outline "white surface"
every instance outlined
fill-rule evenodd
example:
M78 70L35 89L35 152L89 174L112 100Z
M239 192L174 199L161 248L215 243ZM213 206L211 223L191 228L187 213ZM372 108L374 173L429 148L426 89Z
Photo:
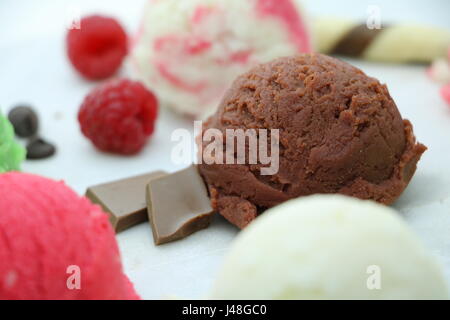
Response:
M68 64L64 50L64 26L68 4L77 5L82 13L101 12L119 17L129 31L136 30L144 0L99 0L95 1L25 0L20 1L2 0L0 4L0 108L4 112L19 102L29 102L39 110L42 124L42 135L58 145L58 154L50 160L24 163L23 170L58 179L63 179L81 195L89 185L159 169L173 171L180 168L170 162L170 132L177 127L192 128L191 123L169 112L162 112L158 122L156 133L144 151L138 157L120 157L97 152L81 134L76 119L77 110L84 96L95 84L86 82L77 76ZM382 65L358 61L351 62L388 85L391 93L404 117L412 120L417 138L429 147L419 165L418 170L408 189L394 206L399 210L430 249L445 264L447 280L450 280L450 154L449 144L450 128L450 108L438 96L438 86L426 79L423 66ZM184 240L158 247L154 247L149 225L143 224L122 233L118 237L126 271L143 298L149 299L175 295L188 298L197 298L205 296L224 254L237 231L218 216L211 227ZM342 1L338 2L309 0L306 5L313 13L338 14L364 18L368 4L380 4L383 16L392 21L415 19L424 22L450 27L448 17L450 2L442 0L428 1Z

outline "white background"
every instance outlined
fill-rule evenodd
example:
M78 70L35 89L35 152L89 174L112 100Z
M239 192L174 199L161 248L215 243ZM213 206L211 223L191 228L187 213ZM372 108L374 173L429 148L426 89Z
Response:
M173 171L181 167L170 163L170 132L179 127L192 128L192 123L167 111L162 111L155 134L143 152L137 157L120 157L97 152L81 134L76 119L78 108L84 96L95 84L84 81L72 70L66 58L64 47L65 26L70 17L71 8L78 9L82 14L91 13L109 14L118 17L130 33L136 31L145 0L99 0L95 1L27 0L0 0L0 111L5 112L19 102L31 103L40 112L43 136L56 143L59 152L53 159L24 163L23 170L62 180L82 194L89 185L159 169ZM403 116L413 122L417 138L429 147L410 186L395 205L430 249L444 263L447 278L450 279L450 109L438 95L439 86L426 79L424 66L386 65L356 61L351 62L387 84ZM172 295L188 298L198 298L206 295L230 242L238 231L218 216L211 227L184 240L158 247L153 245L150 227L145 223L117 235L125 269L144 299L163 298ZM445 0L413 1L338 1L311 0L303 2L311 15L333 15L365 21L367 5L380 5L383 23L422 22L450 29L450 2Z

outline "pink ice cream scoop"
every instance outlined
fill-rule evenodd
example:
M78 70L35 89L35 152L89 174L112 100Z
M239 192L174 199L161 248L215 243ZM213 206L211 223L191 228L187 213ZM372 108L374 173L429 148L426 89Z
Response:
M225 91L236 77L258 63L263 63L278 57L311 51L311 40L306 19L297 0L191 0L187 1L173 0L150 0L146 8L140 29L133 43L131 61L138 78L156 92L163 106L168 106L181 113L201 118L213 112L219 103Z
M107 216L99 207L92 204L85 198L79 196L62 182L58 182L34 175L19 173L0 174L0 299L140 299L130 281L123 272L117 244Z

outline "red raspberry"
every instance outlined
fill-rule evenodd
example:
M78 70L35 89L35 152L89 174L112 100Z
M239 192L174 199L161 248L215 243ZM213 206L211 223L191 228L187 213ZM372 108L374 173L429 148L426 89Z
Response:
M67 35L67 50L69 58L74 67L85 77L92 80L104 79L113 75L121 65L123 60L127 53L127 35L121 26L115 19L96 15L83 18L80 22L80 29L71 29Z
M86 137L90 139L97 148L103 151L117 153L127 155L138 153L144 145L147 139L154 132L154 123L156 119L158 111L158 102L154 94L145 88L141 83L132 81L125 79L116 79L108 82L96 88L86 97L81 106L78 117L81 126L81 130Z

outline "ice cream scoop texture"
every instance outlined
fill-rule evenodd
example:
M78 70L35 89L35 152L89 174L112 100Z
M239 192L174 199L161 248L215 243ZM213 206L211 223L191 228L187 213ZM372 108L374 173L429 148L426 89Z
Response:
M315 195L295 199L269 210L238 235L225 259L224 264L219 271L210 297L214 299L253 299L257 300L276 299L448 299L448 293L442 268L398 214L394 210L371 201L365 201L340 195Z
M407 186L416 169L416 164L427 147L416 142L411 123L407 120L403 120L386 86L345 62L320 54L305 54L281 58L258 66L238 77L224 97L216 113L204 123L203 132L209 129L217 129L225 136L228 129L279 129L279 171L272 175L260 175L263 164L227 164L219 159L210 160L199 165L199 169L209 187L213 207L234 224L242 229L262 211L293 198L318 193L339 193L363 199L370 199L385 204L390 204L396 200ZM203 147L207 147L208 142L203 141Z
M0 255L0 299L139 299L132 284L123 273L117 244L107 216L99 207L92 204L86 198L80 197L62 182L58 182L34 175L19 173L6 173L0 175Z
M148 3L141 26L133 45L131 61L138 77L157 93L163 105L169 106L179 112L196 117L201 117L215 110L222 95L236 76L258 63L266 62L276 57L311 51L311 42L307 25L297 0L193 0L189 1L169 0L153 0Z

